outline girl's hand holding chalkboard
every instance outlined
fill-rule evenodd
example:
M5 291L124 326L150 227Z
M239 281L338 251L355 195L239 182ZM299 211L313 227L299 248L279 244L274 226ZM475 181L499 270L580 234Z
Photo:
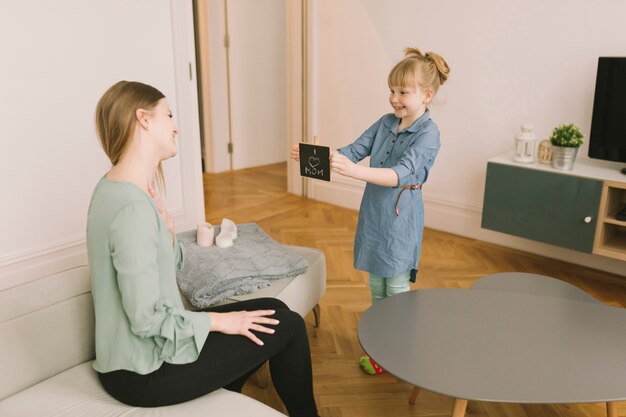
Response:
M300 156L299 144L295 144L290 150L290 157L295 160L298 161Z
M353 162L345 156L337 152L333 152L331 159L331 166L332 170L342 175L354 178L358 178L357 173L359 166Z

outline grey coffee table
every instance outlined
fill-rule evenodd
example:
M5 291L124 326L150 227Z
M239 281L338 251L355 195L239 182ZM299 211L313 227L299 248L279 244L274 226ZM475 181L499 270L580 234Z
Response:
M517 272L504 272L494 274L477 279L472 285L473 289L508 291L515 292L556 297L589 302L600 303L600 301L579 288L573 285L561 280L537 274Z
M616 401L626 400L626 310L602 305L590 296L578 298L562 292L569 284L560 282L547 284L554 291L548 295L534 293L532 284L529 291L498 287L493 280L483 283L488 288L460 289L429 289L400 294L375 304L363 314L359 323L358 336L363 349L387 371L418 387L456 398L452 415L458 417L464 416L468 400L521 403L573 403L606 402L608 416L617 417Z

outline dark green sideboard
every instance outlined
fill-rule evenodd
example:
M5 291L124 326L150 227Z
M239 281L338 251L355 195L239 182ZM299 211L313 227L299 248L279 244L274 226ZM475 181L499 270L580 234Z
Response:
M482 227L488 229L580 251L592 253L594 237L603 185L603 181L579 177L566 173L529 169L525 167L488 162L486 184L483 206Z

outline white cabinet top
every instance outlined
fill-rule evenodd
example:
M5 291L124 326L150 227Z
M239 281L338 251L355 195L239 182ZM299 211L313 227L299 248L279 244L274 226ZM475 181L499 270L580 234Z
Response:
M544 164L537 162L525 163L513 161L513 151L490 159L489 162L520 167L530 169L580 177L601 180L606 180L626 183L626 176L619 171L624 167L624 164L614 162L591 159L585 156L578 154L573 170L569 171L564 171L555 169L549 164Z

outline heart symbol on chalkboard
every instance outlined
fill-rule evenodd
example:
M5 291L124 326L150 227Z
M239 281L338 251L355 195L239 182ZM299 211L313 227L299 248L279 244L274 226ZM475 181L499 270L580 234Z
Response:
M314 168L320 163L320 159L316 157L310 157L308 161L310 166Z

